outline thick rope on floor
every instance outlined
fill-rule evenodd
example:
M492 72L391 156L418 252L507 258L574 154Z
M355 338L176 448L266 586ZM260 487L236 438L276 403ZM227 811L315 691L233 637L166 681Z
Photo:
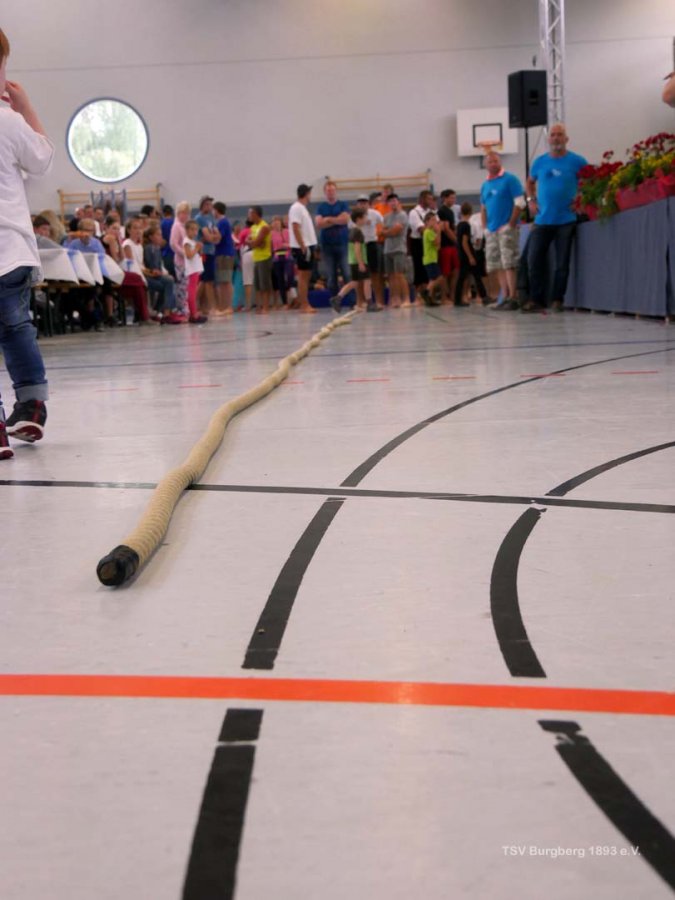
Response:
M99 561L97 568L98 579L106 586L120 586L130 579L147 562L166 534L174 509L184 490L201 477L213 455L221 444L228 423L237 414L266 396L287 378L292 368L340 326L349 324L357 312L353 311L334 320L325 326L297 350L280 361L276 370L255 387L222 405L212 416L206 431L181 465L168 472L158 484L142 517L136 527L121 543Z

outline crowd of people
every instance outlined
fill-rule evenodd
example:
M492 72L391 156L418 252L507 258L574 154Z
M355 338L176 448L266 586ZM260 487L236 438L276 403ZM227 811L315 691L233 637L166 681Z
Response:
M415 204L405 204L391 185L358 198L352 205L339 197L337 183L327 179L314 215L310 213L312 186L300 183L287 214L265 219L262 206L251 206L245 221L229 221L226 204L208 195L201 197L195 214L188 200L159 210L149 205L122 224L118 210L87 206L78 209L66 228L52 211L45 210L32 220L40 247L60 245L99 255L104 274L108 256L125 272L119 290L138 323L203 324L211 317L226 317L237 311L263 315L282 309L314 314L310 290L327 290L330 304L337 313L348 302L368 312L422 305L452 304L460 307L479 302L500 310L534 311L544 306L548 244L555 242L558 263L555 271L553 309L562 309L576 218L571 206L577 187L577 172L587 161L568 150L565 126L559 123L549 129L549 151L534 162L525 190L517 176L504 170L499 153L490 150L484 160L486 175L477 209L468 201L458 204L455 190L421 191ZM99 330L116 325L115 285L106 277L103 288L74 293L70 311L78 316L81 327ZM530 215L536 221L524 253L518 224ZM234 282L240 283L239 298L235 303Z
M159 211L150 205L122 224L118 210L89 206L78 209L67 229L52 209L31 218L22 174L45 175L52 163L54 148L23 86L5 76L10 41L0 28L0 183L4 210L0 226L0 345L17 400L8 418L0 399L0 460L14 456L7 436L31 442L41 439L47 414L48 383L31 316L31 290L40 267L39 248L62 247L99 255L101 272L111 274L105 260L115 261L120 279L106 277L101 288L74 292L72 319L77 312L81 327L99 330L119 324L120 297L139 323L204 324L210 316L229 316L235 308L233 282L236 271L242 276L244 302L236 308L264 315L277 308L309 313L316 311L309 301L310 286L326 286L336 312L353 292L359 308L375 312L388 308L441 303L496 303L497 309L535 311L545 306L548 247L556 246L552 306L563 308L576 221L573 203L584 158L568 150L568 136L563 123L553 123L548 134L549 150L534 161L524 190L517 176L505 171L499 154L490 151L485 158L487 177L480 191L480 211L467 202L458 205L455 190L442 190L438 202L431 190L424 190L408 213L391 185L358 199L352 207L338 197L337 183L327 180L314 218L309 211L312 187L301 183L286 216L276 216L268 223L260 206L251 206L246 222L229 222L226 205L205 194L194 217L188 201ZM523 248L517 225L525 214L535 221ZM663 101L675 105L675 73L667 75Z

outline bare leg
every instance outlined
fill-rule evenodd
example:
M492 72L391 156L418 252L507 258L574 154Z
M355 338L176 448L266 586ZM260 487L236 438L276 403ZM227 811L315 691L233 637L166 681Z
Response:
M384 305L384 285L382 273L372 273L371 277L373 290L377 305L381 307Z
M409 291L409 287L407 279L404 274L395 274L392 278L393 282L394 306L397 307L410 300Z
M361 309L365 308L365 298L363 286L363 281L358 281L355 286L356 288L356 308Z
M499 287L501 293L504 300L508 299L509 296L507 279L505 270L499 269L496 274L498 279Z
M300 312L305 313L314 313L315 311L309 304L308 297L308 293L311 271L307 270L298 269L297 276L297 296Z
M205 282L204 286L206 302L206 314L212 313L216 306L216 296L214 283L210 282Z

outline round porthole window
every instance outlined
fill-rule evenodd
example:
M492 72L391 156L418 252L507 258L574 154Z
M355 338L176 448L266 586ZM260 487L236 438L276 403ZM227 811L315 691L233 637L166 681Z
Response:
M129 178L141 167L147 155L149 140L147 128L139 113L125 102L110 97L91 101L77 111L70 122L67 133L67 147L72 162L82 174L91 179L101 182L116 182Z

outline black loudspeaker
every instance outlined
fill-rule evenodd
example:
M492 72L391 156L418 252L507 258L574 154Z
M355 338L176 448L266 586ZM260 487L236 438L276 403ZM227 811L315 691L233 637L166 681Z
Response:
M542 70L524 70L508 75L509 121L510 128L526 128L547 125L547 81L546 72Z

